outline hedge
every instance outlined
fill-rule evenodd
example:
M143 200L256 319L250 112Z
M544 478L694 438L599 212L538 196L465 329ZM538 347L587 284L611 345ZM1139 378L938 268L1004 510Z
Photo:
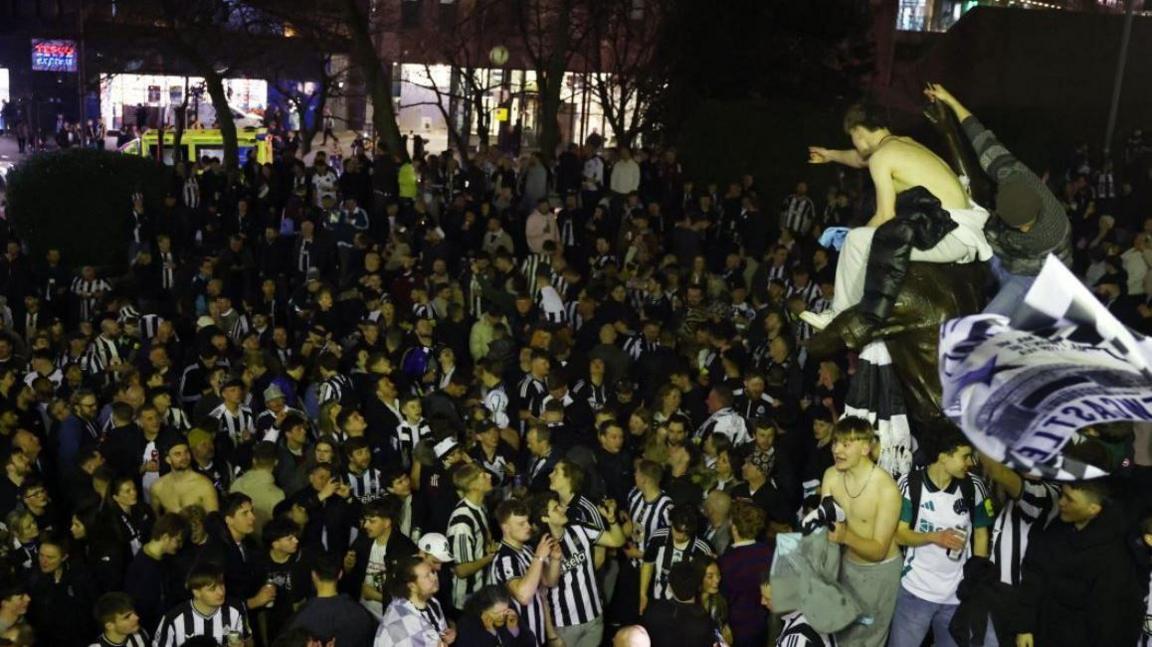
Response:
M8 173L9 218L16 232L29 246L33 258L39 260L49 248L59 248L65 263L72 266L93 265L111 269L124 269L128 263L128 240L130 228L131 194L137 191L144 193L146 213L160 213L167 175L164 167L152 160L111 151L70 149L34 155L24 160Z

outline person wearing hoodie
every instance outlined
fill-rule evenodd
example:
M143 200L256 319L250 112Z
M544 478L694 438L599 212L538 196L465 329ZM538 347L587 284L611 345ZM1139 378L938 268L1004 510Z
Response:
M1018 613L1012 614L1017 620L1015 628L1017 647L1058 647L1082 645L1136 645L1144 613L1137 565L1128 549L1125 519L1119 505L1110 498L1107 485L1100 480L1065 483L1058 502L1059 517L1034 538L1023 564Z

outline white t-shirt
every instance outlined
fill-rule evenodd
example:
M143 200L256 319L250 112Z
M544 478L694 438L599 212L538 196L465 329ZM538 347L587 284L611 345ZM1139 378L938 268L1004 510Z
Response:
M370 549L364 582L379 591L383 591L386 578L386 546L373 541ZM379 620L383 617L384 609L381 601L362 600L362 604Z
M992 522L991 505L985 485L978 477L970 476L975 485L974 502L976 510L969 514L958 480L954 479L945 490L938 490L925 472L921 472L921 489L920 508L913 531L922 533L937 532L952 528L964 528L970 539L974 527L989 527ZM971 554L971 541L958 561L949 559L946 548L933 544L906 548L901 585L905 590L923 600L939 604L955 605L960 603L955 593L963 576L964 563ZM898 485L903 499L901 521L912 522L912 506L907 475L901 478Z

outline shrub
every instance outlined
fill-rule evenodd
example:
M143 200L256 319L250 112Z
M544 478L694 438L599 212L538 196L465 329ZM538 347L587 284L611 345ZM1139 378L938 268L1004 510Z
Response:
M8 175L9 217L16 234L28 243L33 258L39 260L50 247L60 248L65 263L72 266L89 265L120 269L127 266L128 243L130 228L131 194L136 191L144 193L146 213L159 214L165 189L166 173L164 167L149 159L108 151L80 149L72 149L35 155L28 158L13 168Z

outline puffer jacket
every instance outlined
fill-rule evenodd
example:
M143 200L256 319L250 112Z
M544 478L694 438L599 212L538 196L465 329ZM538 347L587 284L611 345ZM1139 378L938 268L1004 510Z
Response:
M884 321L891 313L907 273L913 248L924 250L931 249L958 226L936 197L925 188L918 186L903 192L897 198L896 217L878 227L873 239L867 265L864 293L858 307L860 313L877 322Z

